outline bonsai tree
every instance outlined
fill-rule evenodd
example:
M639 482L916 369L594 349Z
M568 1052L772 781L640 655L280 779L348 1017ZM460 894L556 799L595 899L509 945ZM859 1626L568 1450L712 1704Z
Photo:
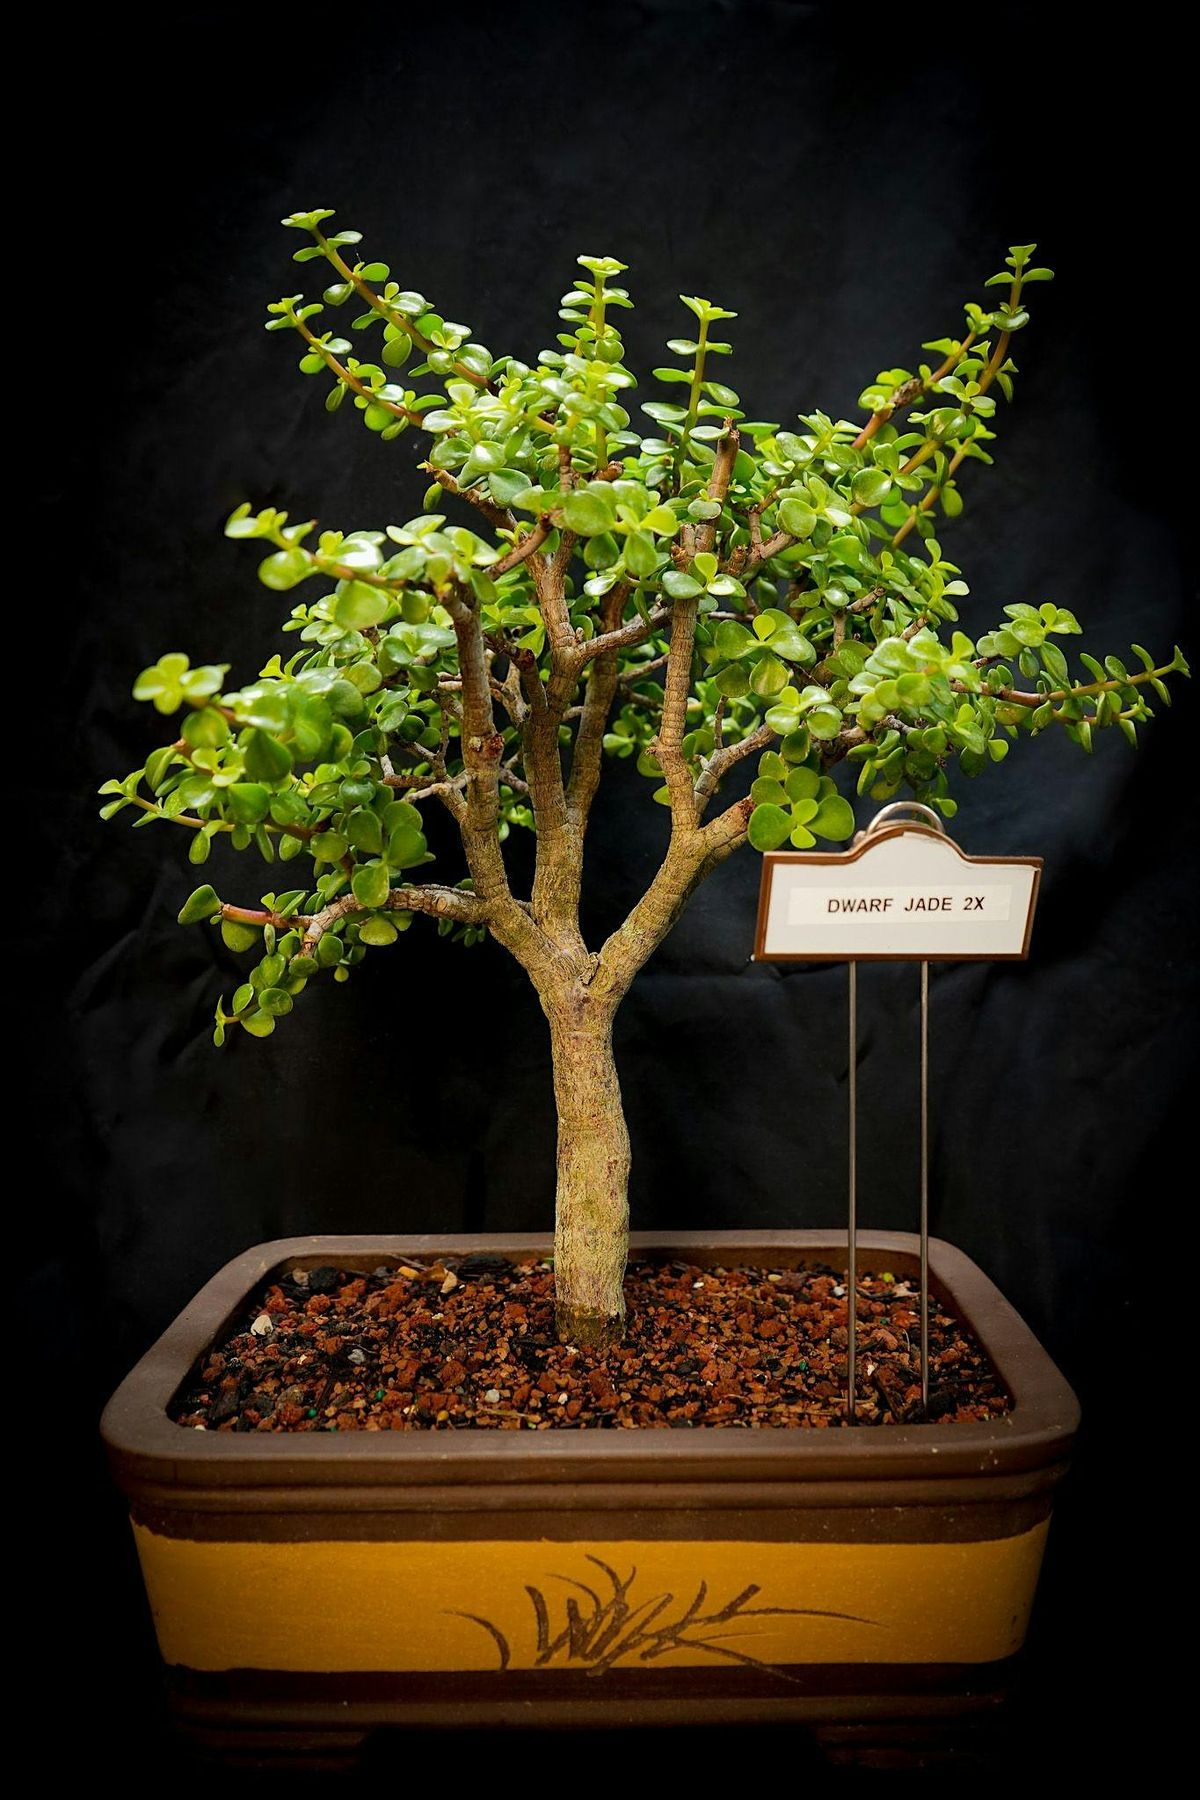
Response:
M387 440L414 434L429 482L422 515L385 528L323 529L273 508L236 510L226 534L260 544L259 579L277 594L303 590L282 626L296 641L238 687L226 667L170 652L139 676L133 694L182 722L138 771L103 786L105 817L127 808L190 833L190 861L203 865L217 837L285 868L256 905L199 886L180 912L181 923L218 922L227 946L255 958L242 985L217 1008L215 1036L267 1037L322 971L342 980L421 917L463 944L492 936L528 973L549 1023L558 1123L556 1278L558 1330L566 1341L601 1343L622 1327L630 1147L611 1044L621 998L702 882L735 850L846 841L856 829L851 793L883 801L902 788L951 817L953 770L971 778L1005 759L1014 741L1060 730L1087 752L1096 731L1115 726L1131 740L1183 656L1068 660L1060 641L1080 631L1069 610L1017 601L977 639L956 628L967 587L937 534L963 510L962 476L991 458L997 397L1012 398L1014 337L1028 324L1027 292L1052 276L1020 245L985 286L1002 292L966 306L962 334L927 343L928 363L885 370L863 392L861 426L813 410L787 425L749 420L722 375L730 311L697 296L681 296L690 319L636 425L618 318L631 305L618 260L582 255L554 346L527 360L492 352L358 249L358 232L329 230L327 209L284 220L305 239L294 260L322 266L324 303L289 295L270 306L268 329L299 337L303 374L326 379L324 401ZM633 759L665 815L662 864L628 916L602 945L586 943L578 922L588 823L606 757ZM428 808L447 812L461 835L462 866L426 875ZM513 830L537 833L531 892L514 892L504 850ZM727 778L754 758L750 793L721 797ZM351 308L356 341L327 327L326 309Z

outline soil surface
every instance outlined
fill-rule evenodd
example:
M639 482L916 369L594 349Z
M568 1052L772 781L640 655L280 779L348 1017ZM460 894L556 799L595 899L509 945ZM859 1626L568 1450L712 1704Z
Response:
M780 1270L699 1267L682 1262L631 1262L626 1280L627 1336L623 1343L603 1352L555 1342L551 1265L477 1255L426 1264L394 1263L365 1274L333 1268L294 1269L253 1296L231 1336L211 1349L178 1395L173 1415L185 1427L231 1431L611 1428L736 1426L825 1428L844 1424L847 1305L843 1277L826 1266ZM858 1292L858 1424L920 1422L919 1303L915 1283L884 1273L861 1277ZM934 1296L930 1305L930 1417L942 1422L986 1419L1007 1412L1011 1401L979 1344Z

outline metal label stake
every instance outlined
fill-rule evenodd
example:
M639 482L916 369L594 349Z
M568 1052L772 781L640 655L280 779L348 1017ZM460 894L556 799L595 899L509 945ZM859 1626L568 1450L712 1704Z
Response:
M848 962L848 1141L847 1415L852 1423L856 1417L857 1323L857 962ZM919 1278L921 1415L927 1421L929 1400L929 1129L928 1114L929 962L920 964L920 1173L919 1196Z
M858 1197L857 1192L857 968L860 960L915 961L920 963L919 1361L921 1417L927 1420L930 1396L929 1359L929 965L930 961L1023 960L1027 955L1042 866L1040 858L967 856L948 836L939 815L916 801L886 805L845 852L771 852L764 856L754 957L765 961L847 961L848 971L848 1025L847 1420L854 1423L857 1404Z
M928 1418L928 963L921 963L921 1223L918 1228L921 1233L921 1418Z
M850 1421L854 1422L856 1406L857 1286L857 963L851 960L848 965L848 1014L849 1026L848 1097L848 1247L847 1296L847 1414Z

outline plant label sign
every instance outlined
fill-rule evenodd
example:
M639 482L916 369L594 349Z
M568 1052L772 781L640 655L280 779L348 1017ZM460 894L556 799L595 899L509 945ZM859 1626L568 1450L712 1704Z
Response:
M1026 957L1042 865L1041 858L970 857L940 830L905 821L859 835L849 850L841 853L770 852L764 856L754 960L803 961L936 960L1018 960Z

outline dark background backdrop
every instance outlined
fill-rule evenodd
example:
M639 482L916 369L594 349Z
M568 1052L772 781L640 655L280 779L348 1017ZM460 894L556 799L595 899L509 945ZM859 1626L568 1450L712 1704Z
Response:
M316 281L276 221L296 206L335 205L377 256L497 349L533 353L550 341L577 251L614 253L630 264L629 362L647 371L686 319L673 296L699 290L738 310L729 374L754 417L848 412L878 368L915 363L921 340L952 332L1011 241L1036 239L1059 280L1032 291L1034 323L1017 341L1018 403L1001 411L997 469L967 468L965 516L942 534L973 586L963 622L978 633L1012 600L1054 600L1079 612L1095 652L1195 641L1177 516L1195 488L1192 451L1151 447L1188 401L1161 378L1176 317L1177 93L1153 38L1082 44L1041 8L1010 7L933 32L894 8L648 2L599 8L356 9L352 16L202 6L38 49L74 178L49 185L24 241L54 306L42 315L36 475L46 506L41 574L65 561L25 627L61 626L53 678L73 683L35 779L54 794L44 907L21 925L44 955L27 1022L37 1156L31 1299L37 1409L53 1426L40 1466L72 1508L64 1584L82 1623L69 1660L100 1659L87 1693L112 1769L133 1768L156 1721L152 1658L121 1514L97 1454L93 1422L110 1389L216 1266L254 1241L295 1232L549 1227L554 1124L544 1023L522 975L497 948L436 947L421 925L346 987L319 982L271 1041L210 1048L212 1006L235 982L233 957L173 916L197 879L174 836L95 820L95 786L140 764L157 739L155 717L128 697L133 675L170 647L250 675L275 646L281 607L219 527L244 497L346 527L405 519L420 507L413 438L383 446L349 412L327 419L287 340L261 334L264 302ZM1082 1395L1086 1434L1054 1535L1025 1695L1007 1739L1018 1764L1039 1740L1067 1767L1141 1736L1156 1714L1110 1634L1131 1628L1139 1568L1132 1418L1154 1404L1162 1294L1193 1021L1188 904L1197 867L1185 804L1191 698L1182 686L1137 753L1106 732L1091 759L1049 736L960 792L955 834L967 850L1044 855L1043 896L1029 964L939 969L934 978L933 1225L977 1258L1028 1318ZM637 984L619 1020L618 1049L635 1149L634 1226L828 1225L844 1218L844 971L749 965L759 860L748 850L720 871ZM879 969L862 978L862 1206L866 1224L906 1228L915 1221L916 971ZM654 868L666 822L638 776L618 766L595 813L589 929L602 934L626 909ZM63 1707L61 1612L40 1608L52 1628L34 1696ZM216 886L250 900L273 882L245 857ZM410 1103L412 1050L433 1073Z

